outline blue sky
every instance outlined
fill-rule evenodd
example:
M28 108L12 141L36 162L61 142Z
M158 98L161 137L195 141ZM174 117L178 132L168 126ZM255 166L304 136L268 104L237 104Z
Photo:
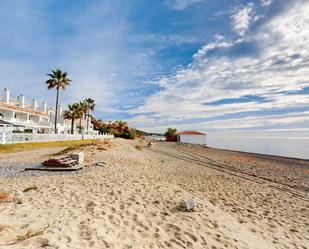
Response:
M127 1L123 0L106 1L102 0L50 0L38 1L2 0L0 4L0 87L10 87L13 97L22 94L31 99L47 100L50 106L54 105L55 91L47 91L45 84L46 74L50 69L60 68L68 72L73 81L71 86L60 95L63 105L89 97L94 98L97 104L96 116L105 120L125 119L133 126L149 131L163 131L168 127L173 126L179 129L194 129L204 131L276 131L290 130L309 131L309 16L309 1L263 0L250 1L234 0L164 0L160 1L136 0Z

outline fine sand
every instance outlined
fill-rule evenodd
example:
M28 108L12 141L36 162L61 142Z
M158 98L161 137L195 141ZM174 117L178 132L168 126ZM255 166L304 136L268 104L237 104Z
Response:
M80 149L85 152L87 167L77 172L23 172L23 167L37 165L51 154L64 148L29 151L0 155L0 248L34 248L70 248L74 249L97 248L208 248L259 248L263 249L280 248L309 248L309 161L263 156L212 149L198 146L159 142L153 144L151 148L146 147L146 141L132 141L117 139L113 142L97 144ZM193 200L196 205L193 212L184 212L184 200Z

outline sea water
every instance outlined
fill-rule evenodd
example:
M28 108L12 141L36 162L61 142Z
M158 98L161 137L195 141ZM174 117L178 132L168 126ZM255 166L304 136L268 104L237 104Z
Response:
M258 153L270 155L277 155L281 156L298 158L309 159L309 132L241 132L234 132L211 133L211 132L207 134L206 142L208 146L216 148L227 149L232 150L249 152Z

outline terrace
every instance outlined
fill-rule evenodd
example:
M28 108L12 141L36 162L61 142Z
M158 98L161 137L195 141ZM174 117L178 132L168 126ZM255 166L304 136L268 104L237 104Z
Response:
M33 99L31 104L25 103L25 97L21 95L16 98L18 99L11 99L9 90L6 87L3 92L3 96L0 96L0 112L2 115L2 120L12 123L15 127L36 130L45 133L49 133L52 128L52 123L50 122L50 118L47 112L47 106L45 102L42 102L42 105L39 107L36 100Z

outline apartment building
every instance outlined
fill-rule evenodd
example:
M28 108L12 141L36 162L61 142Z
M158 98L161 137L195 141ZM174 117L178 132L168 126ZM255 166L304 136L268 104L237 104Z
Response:
M55 112L54 108L48 108L45 101L38 103L34 98L30 103L26 103L25 97L21 95L14 99L10 97L10 92L8 88L4 88L2 97L0 95L0 119L13 125L15 131L16 130L23 131L27 129L32 130L33 133L43 133L47 134L54 133L54 128ZM58 110L57 127L57 132L60 134L66 134L70 133L71 129L71 120L65 120L62 115L63 111L61 105ZM89 122L87 131L87 120L85 116L82 120L76 120L74 127L74 133L76 134L80 131L78 127L81 124L84 128L83 132L86 134L96 134L96 131L93 130L93 125Z

